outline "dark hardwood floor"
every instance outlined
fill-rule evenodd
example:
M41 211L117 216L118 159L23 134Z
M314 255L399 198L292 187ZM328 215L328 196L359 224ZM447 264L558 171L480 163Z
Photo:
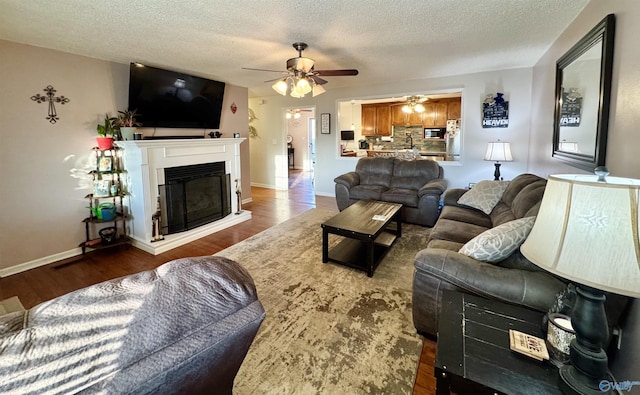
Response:
M333 197L314 196L310 172L290 171L289 191L279 191L263 188L251 187L252 202L242 207L252 212L252 219L156 256L147 253L134 247L124 246L93 252L85 256L51 264L0 279L0 300L14 296L18 296L25 307L29 308L43 302L72 291L103 281L154 268L168 261L179 258L193 256L210 255L314 207L338 210ZM435 342L425 339L413 393L415 395L435 394L435 380L433 376L435 355Z

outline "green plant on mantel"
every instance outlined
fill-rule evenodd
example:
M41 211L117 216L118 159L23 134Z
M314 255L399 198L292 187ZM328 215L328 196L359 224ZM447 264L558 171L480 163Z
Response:
M143 114L137 114L137 109L132 110L118 111L119 114L115 121L115 127L138 127L142 126L142 123L138 122L135 117Z
M113 117L109 117L109 115L105 113L104 124L97 124L97 132L100 137L113 137L118 134L118 129L115 123L118 118Z

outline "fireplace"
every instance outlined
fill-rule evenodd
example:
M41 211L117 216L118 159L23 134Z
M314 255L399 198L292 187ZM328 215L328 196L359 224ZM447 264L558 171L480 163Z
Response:
M164 169L165 184L159 186L162 217L161 230L164 235L187 231L225 217L231 213L230 175L225 172L225 162L207 163L174 167Z
M240 209L234 183L238 183L241 175L240 154L240 144L246 139L240 138L209 138L204 139L136 140L115 142L122 148L127 192L125 207L127 218L128 236L132 239L133 245L155 255L159 254L250 219L252 212ZM163 238L157 239L155 217L156 219L160 205L160 233L164 234Z

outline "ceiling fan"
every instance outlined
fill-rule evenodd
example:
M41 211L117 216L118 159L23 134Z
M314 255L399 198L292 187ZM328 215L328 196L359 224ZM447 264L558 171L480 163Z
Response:
M304 97L307 93L311 92L314 97L325 92L325 90L321 85L325 84L329 82L319 77L344 76L353 76L358 75L358 69L324 70L315 70L315 60L301 56L302 52L306 49L308 45L302 42L297 42L292 45L298 52L298 57L287 60L286 65L286 71L251 68L242 68L248 70L284 73L286 77L265 81L266 82L278 81L272 87L280 94L286 96L287 92L293 97Z
M406 98L406 103L401 109L403 113L409 114L414 112L421 113L425 111L425 107L422 103L428 101L428 97L422 97L419 95L417 96L410 96Z

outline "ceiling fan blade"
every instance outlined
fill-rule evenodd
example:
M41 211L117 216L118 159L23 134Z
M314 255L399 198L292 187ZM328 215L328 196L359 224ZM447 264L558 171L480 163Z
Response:
M341 70L315 70L316 73L321 76L354 76L359 74L358 70L356 69L345 69Z
M277 81L282 80L283 80L283 77L279 77L277 78L276 78L264 81L264 83L268 83Z
M283 73L287 73L287 72L280 70L261 69L259 68L250 68L242 67L242 69L254 71L258 71L273 72Z
M309 78L313 79L316 84L318 85L322 85L327 83L328 81L325 80L314 75L310 75Z

